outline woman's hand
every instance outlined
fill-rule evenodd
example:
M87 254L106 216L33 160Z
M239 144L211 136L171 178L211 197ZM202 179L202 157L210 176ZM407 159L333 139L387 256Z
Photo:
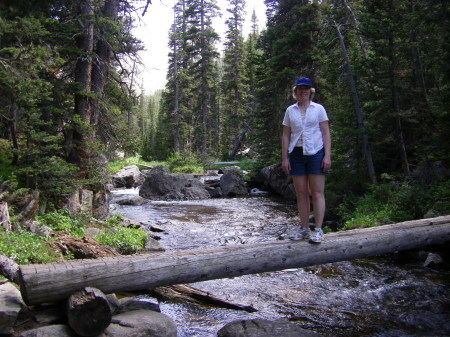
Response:
M289 175L290 171L291 168L289 159L287 158L283 158L282 163L282 168L284 172L288 175Z
M282 141L282 168L284 172L288 175L289 175L291 168L289 159L288 154L288 148L290 139L291 131L290 127L286 126L283 126Z
M326 156L328 155L324 156L322 163L322 168L323 172L326 172L330 170L331 166L331 161L330 156Z

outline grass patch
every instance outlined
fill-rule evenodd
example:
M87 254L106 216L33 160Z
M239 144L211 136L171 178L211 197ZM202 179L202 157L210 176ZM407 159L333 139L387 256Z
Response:
M139 164L141 164L154 167L155 166L165 164L162 162L155 162L157 161L149 162L145 161L139 156L135 157L130 157L115 161L113 161L108 163L108 167L112 175L116 173L124 167Z
M196 155L192 154L187 154L183 156L177 153L167 159L167 165L170 171L174 173L197 173L201 174L204 173L204 166L200 159Z

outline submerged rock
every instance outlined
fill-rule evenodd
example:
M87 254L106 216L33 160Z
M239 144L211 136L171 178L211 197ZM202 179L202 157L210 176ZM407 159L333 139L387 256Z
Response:
M127 336L144 337L177 337L177 328L175 322L169 317L160 313L150 310L133 310L114 316L110 325L104 332L104 337L123 337Z
M323 335L306 330L299 327L293 323L283 320L272 321L260 319L253 319L251 320L246 320L231 322L218 331L217 337L272 337L276 336L283 337L319 337Z

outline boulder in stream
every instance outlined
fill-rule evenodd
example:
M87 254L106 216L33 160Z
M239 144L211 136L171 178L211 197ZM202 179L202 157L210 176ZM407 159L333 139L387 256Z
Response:
M139 195L144 198L152 200L192 200L207 199L211 198L203 183L201 182L191 174L177 173L170 173L169 168L159 165L152 169L146 177L144 182L140 188Z
M112 183L115 188L132 188L138 186L142 183L142 179L143 175L141 173L139 169L136 165L131 165L123 168L113 175L112 179Z
M242 174L238 169L229 169L224 173L220 179L220 187L224 196L236 196L247 195L248 191Z
M278 194L289 200L295 200L296 198L295 191L293 186L291 177L290 177L283 172L281 165L281 163L266 167L261 170L261 174L264 178L265 185Z

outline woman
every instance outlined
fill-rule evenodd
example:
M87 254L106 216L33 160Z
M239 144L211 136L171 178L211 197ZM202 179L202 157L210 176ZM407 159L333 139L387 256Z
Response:
M282 167L285 173L292 176L297 198L297 205L300 218L301 227L290 239L297 240L310 238L309 243L321 243L323 238L322 224L325 212L325 199L324 195L325 177L331 167L331 139L327 114L323 106L312 101L315 91L309 78L301 76L293 89L293 96L298 102L287 108L283 122L282 147ZM309 228L310 200L309 196L311 192L314 212L315 228L312 234Z

